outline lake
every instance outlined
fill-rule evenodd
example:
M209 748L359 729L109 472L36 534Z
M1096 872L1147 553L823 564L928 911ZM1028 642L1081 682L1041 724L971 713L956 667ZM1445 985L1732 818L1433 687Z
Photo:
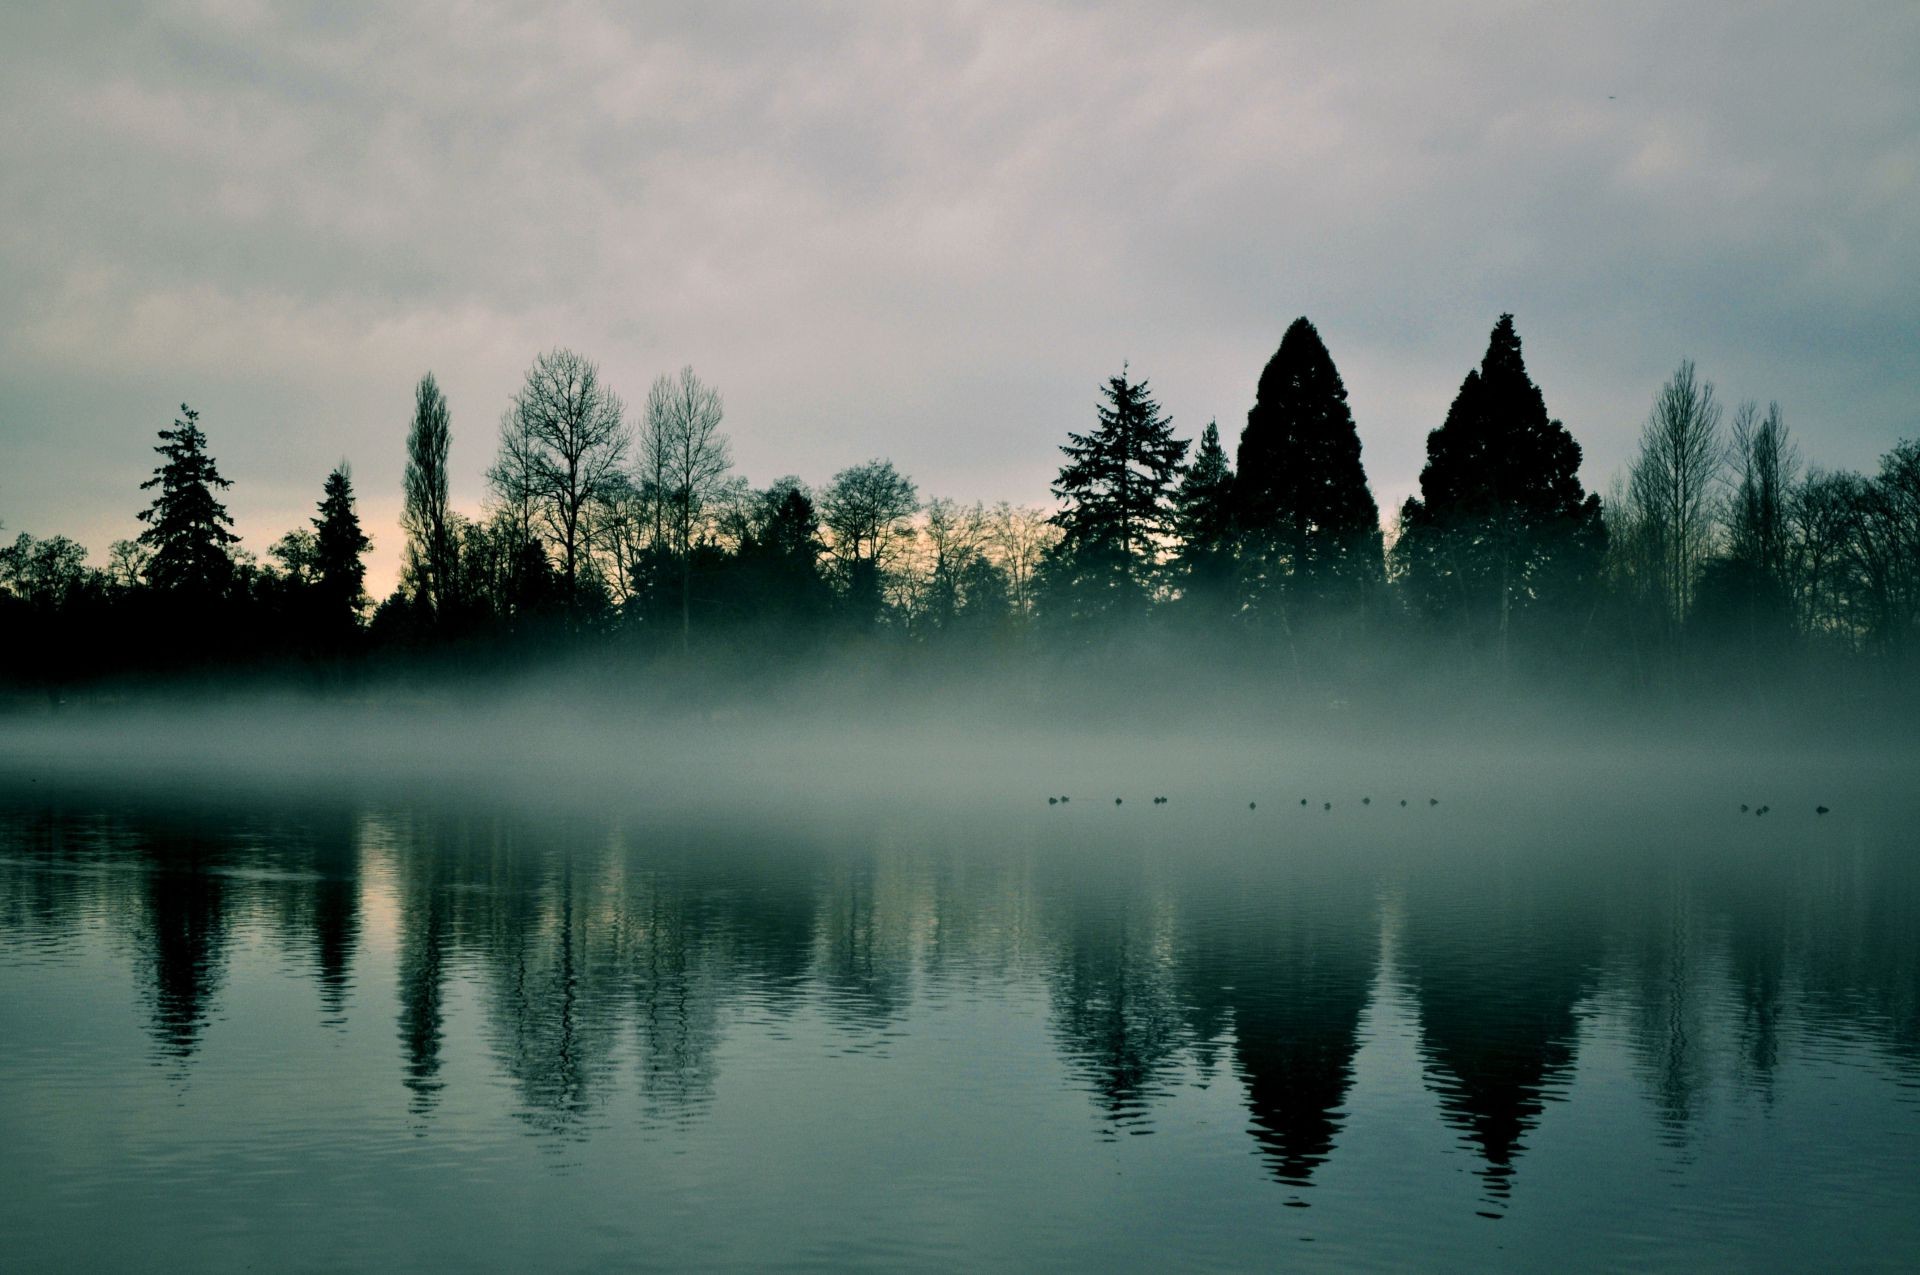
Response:
M1349 775L1092 788L1084 781L946 800L586 801L471 783L163 783L14 761L0 791L0 1219L7 1269L931 1268L1908 1268L1920 1262L1920 883L1915 794L1895 773L1726 770L1683 784L1657 766L1604 790L1517 773L1435 791L1411 776L1373 791Z

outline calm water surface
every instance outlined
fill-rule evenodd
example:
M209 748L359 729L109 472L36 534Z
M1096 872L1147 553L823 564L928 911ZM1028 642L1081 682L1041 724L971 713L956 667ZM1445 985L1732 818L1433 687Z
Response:
M1862 785L1829 817L1792 792L1763 820L1735 812L1736 794L1653 795L1601 804L1571 790L1516 798L1344 792L1331 812L1276 787L1255 810L1224 790L1071 801L693 815L378 792L174 797L25 775L0 783L0 1221L6 1269L937 1267L1282 1267L1911 1268L1920 1261L1920 867L1911 794Z

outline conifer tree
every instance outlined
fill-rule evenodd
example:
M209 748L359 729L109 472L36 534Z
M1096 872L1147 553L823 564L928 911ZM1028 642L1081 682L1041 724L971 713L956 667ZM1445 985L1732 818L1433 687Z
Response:
M1175 559L1178 586L1185 601L1218 616L1230 606L1236 562L1236 519L1234 475L1221 445L1217 424L1210 420L1172 498L1172 532L1177 547Z
M1340 375L1311 321L1302 316L1291 324L1260 378L1255 401L1239 443L1236 482L1247 598L1256 613L1270 613L1289 626L1325 604L1360 601L1384 576L1378 509L1361 465L1361 447Z
M1190 443L1172 437L1171 418L1162 414L1145 381L1131 382L1125 367L1103 387L1096 428L1088 434L1071 432L1061 449L1067 458L1051 490L1067 504L1051 519L1063 534L1048 563L1048 590L1072 618L1130 618L1144 613L1156 571L1161 544L1170 528L1169 494Z
M1578 477L1581 448L1559 421L1548 418L1542 395L1527 374L1511 314L1499 318L1480 369L1468 373L1441 427L1429 433L1420 496L1406 501L1396 556L1415 607L1429 617L1447 622L1469 637L1492 637L1504 661L1517 614L1550 613L1576 600L1598 570L1606 542L1598 497L1584 493Z
M233 520L214 492L232 485L218 473L214 460L206 451L206 436L197 423L199 413L182 403L180 418L157 435L164 441L154 449L166 460L140 488L159 488L151 505L137 516L147 525L137 540L153 553L146 567L147 580L155 588L178 595L207 599L223 596L231 585L234 567L228 547L240 539L230 530Z
M328 474L317 516L312 520L315 531L314 584L323 624L337 633L355 629L366 602L364 589L365 567L362 556L373 544L363 532L355 508L349 468L344 461Z

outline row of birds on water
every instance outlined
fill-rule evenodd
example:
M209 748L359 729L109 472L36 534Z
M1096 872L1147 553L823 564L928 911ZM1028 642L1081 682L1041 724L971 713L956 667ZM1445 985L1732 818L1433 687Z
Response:
M1068 804L1069 796L1047 796L1047 802L1050 806ZM1165 796L1156 796L1151 799L1154 805L1167 805L1170 799ZM1439 806L1439 799L1430 797L1427 803L1429 807ZM1360 805L1371 806L1371 797L1367 796L1360 799ZM1327 801L1322 803L1322 810L1330 811L1333 807L1333 802ZM1308 807L1310 803L1309 799L1303 798L1299 802L1300 807ZM1123 804L1123 798L1115 796L1113 804L1118 806ZM1406 808L1410 803L1405 799L1400 799L1398 805ZM1249 801L1248 809L1257 809L1257 802Z
M1757 816L1765 816L1772 808L1764 804L1754 808L1743 802L1739 807L1741 814L1751 813ZM1068 804L1070 797L1063 795L1047 796L1047 805L1052 806ZM1823 804L1815 806L1815 815L1822 816L1831 813L1830 808ZM1156 796L1151 799L1153 805L1165 805L1170 802L1167 796ZM1426 803L1430 808L1440 805L1439 799L1430 797ZM1361 806L1371 806L1371 796L1363 796L1360 800ZM1325 800L1322 805L1323 811L1332 811L1333 803ZM1300 807L1309 807L1310 800L1303 797L1299 802ZM1124 798L1116 796L1112 804L1118 806L1123 804ZM1402 807L1407 807L1410 803L1404 798L1397 803ZM1248 810L1257 809L1257 802L1249 801Z

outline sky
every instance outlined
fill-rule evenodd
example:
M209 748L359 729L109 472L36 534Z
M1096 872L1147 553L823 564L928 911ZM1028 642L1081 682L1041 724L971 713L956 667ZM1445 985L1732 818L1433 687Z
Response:
M1388 512L1416 488L1425 445L1502 311L1514 312L1534 380L1585 450L1585 481L1601 491L1626 466L1658 384L1688 357L1728 402L1778 400L1808 462L1861 469L1920 426L1920 6L1905 0L1824 3L1203 3L511 3L105 3L0 6L0 519L7 533L69 534L94 552L136 532L156 436L185 401L199 410L241 535L256 553L311 517L327 470L348 460L374 548L369 588L390 589L400 560L400 477L414 382L432 369L451 402L453 503L478 513L501 413L536 353L560 345L585 353L635 410L654 377L687 365L720 389L739 472L759 486L790 472L814 484L868 457L888 456L930 496L1045 504L1066 432L1090 424L1101 383L1129 361L1187 437L1217 417L1231 454L1263 365L1296 315L1313 319L1345 379L1375 494Z

